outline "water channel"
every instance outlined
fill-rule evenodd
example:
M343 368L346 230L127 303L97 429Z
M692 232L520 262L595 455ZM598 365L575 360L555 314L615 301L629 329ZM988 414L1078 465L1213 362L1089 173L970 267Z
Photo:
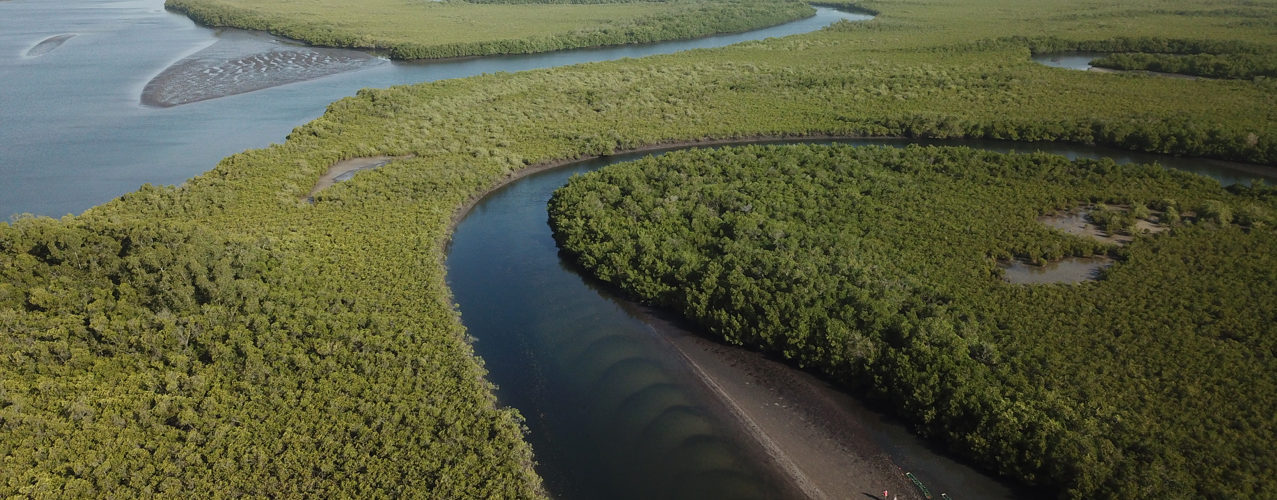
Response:
M570 175L629 158L621 155L535 174L514 182L482 200L458 227L448 253L449 283L504 404L518 408L527 418L541 471L551 492L563 498L772 498L810 495L772 463L774 456L687 359L688 333L675 333L659 319L596 288L560 259L546 222L545 202ZM140 97L147 83L171 66L228 38L249 47L286 43L261 34L205 29L163 9L161 0L39 2L35 0L0 1L0 76L7 86L0 99L6 125L0 128L0 214L31 213L55 216L78 212L137 188L142 183L173 184L201 173L229 154L281 140L291 128L317 117L329 102L354 93L357 89L673 52L810 31L837 20L867 18L823 8L812 18L749 33L658 44L427 63L378 63L309 80L167 107L144 105ZM829 391L833 409L855 415L863 434L897 466L916 471L934 488L967 498L1006 498L1014 495L1006 487L931 450L901 427ZM1042 150L1073 156L1108 156L1120 161L1158 161L1175 168L1190 168L1227 184L1274 176L1252 167L1216 161L1162 157L1096 148L980 142L959 143L998 150ZM868 141L897 147L909 141Z
M768 466L767 450L748 433L722 394L678 350L695 333L677 328L672 332L659 318L597 286L561 258L547 222L546 205L553 191L574 175L643 156L637 153L583 161L516 180L481 199L456 228L448 254L448 281L479 355L485 360L502 402L519 409L527 417L531 440L551 492L564 498L703 498L706 491L723 491L743 498L811 495L786 484L779 465ZM935 491L966 498L1014 498L1010 488L933 450L905 429L843 396L831 410L852 417L895 466L915 473ZM1113 158L1120 163L1161 161L1165 166L1210 176L1226 184L1255 178L1246 165L1132 153L1102 147L1037 145L997 141L924 141L936 145L961 145L1002 152L1044 150L1074 158ZM884 139L810 142L902 147L920 141ZM740 356L732 348L722 347L711 358ZM823 491L830 499L863 492Z
M500 72L510 72L669 53L813 31L842 19L863 20L871 16L818 7L814 17L751 32L661 43L576 50L551 53L428 62L381 62L309 80L170 107L143 105L141 97L148 83L168 68L196 54L240 48L247 60L261 53L279 53L292 44L261 33L207 29L178 14L163 10L163 0L9 0L0 2L0 79L6 88L0 94L0 187L0 221L20 212L57 217L81 211L137 189L142 183L177 184L212 168L222 157L282 141L290 130L321 115L328 104L366 87L385 87ZM75 34L36 57L27 55L50 38ZM225 54L227 64L237 59Z

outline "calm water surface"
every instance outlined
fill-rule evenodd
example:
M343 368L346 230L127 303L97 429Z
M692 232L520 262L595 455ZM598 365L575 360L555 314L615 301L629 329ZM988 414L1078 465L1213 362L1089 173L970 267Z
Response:
M528 419L532 441L550 489L561 497L702 498L708 495L771 498L795 495L765 465L753 443L729 426L722 411L664 343L609 296L597 292L561 262L546 224L545 201L570 174L603 166L603 161L532 175L485 198L459 226L448 255L449 281L503 403L520 409ZM417 64L385 63L313 80L168 108L145 106L139 101L144 85L167 67L229 36L247 36L199 28L182 16L163 11L161 0L67 1L0 0L0 78L7 90L0 94L0 216L25 212L54 216L78 212L148 183L175 184L207 170L228 154L281 141L290 129L320 115L329 102L367 88L671 52L811 31L839 19L866 18L822 8L814 18L751 33L653 45ZM1226 182L1248 182L1260 175L1231 163L1157 157L1093 148L964 142L997 150L1046 150L1075 156L1114 156L1120 160L1178 163ZM913 447L887 446L921 463L932 459ZM1006 495L997 491L967 491L966 498L994 498ZM41 42L62 35L62 45L37 47ZM908 141L873 141L877 144L902 145Z
M479 355L484 359L502 402L518 409L527 417L531 441L551 493L570 498L694 498L708 491L733 491L749 498L793 495L770 471L757 465L763 460L750 438L739 433L713 395L706 392L665 343L606 290L597 290L561 259L548 224L546 206L551 194L573 175L643 155L633 154L583 162L519 179L485 197L457 227L447 256L448 282ZM880 447L928 484L957 498L1010 498L1010 490L991 478L939 454L898 424L878 418L866 418ZM1229 164L1128 153L1105 148L1076 146L1045 149L1074 158L1113 158L1120 163L1157 161L1186 170L1215 176ZM926 141L922 144L970 146L1002 152L1038 150L1040 146L995 141ZM917 140L787 141L903 147L920 141ZM1236 171L1216 178L1246 177Z
M384 87L503 71L508 72L722 46L738 42L812 31L841 19L868 19L864 16L819 7L816 16L780 26L740 34L658 44L426 63L387 63L312 80L168 108L144 106L139 99L146 84L166 68L230 35L242 41L242 32L211 30L197 26L186 17L163 10L163 0L12 0L0 2L0 79L5 88L0 100L0 221L16 213L58 216L81 211L136 189L143 183L178 184L215 166L222 157L282 141L290 130L321 115L327 105L364 87ZM76 34L42 56L29 58L26 54L43 40L63 34ZM272 43L272 37L256 34L265 43Z

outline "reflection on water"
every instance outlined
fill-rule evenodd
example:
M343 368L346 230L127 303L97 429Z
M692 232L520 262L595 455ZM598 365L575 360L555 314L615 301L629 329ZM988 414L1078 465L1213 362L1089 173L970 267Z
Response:
M1076 283L1098 279L1101 271L1113 263L1112 259L1102 256L1070 257L1050 262L1040 266L1018 259L1008 262L998 262L999 267L1003 269L1005 281L1015 284L1040 284L1063 283Z
M800 498L777 473L767 469L763 451L730 422L731 416L682 364L678 353L620 305L595 293L581 277L563 267L546 221L546 203L552 191L566 182L570 175L604 165L602 161L531 175L485 198L459 225L448 252L448 280L479 355L483 358L502 404L517 407L527 419L539 469L551 493L558 498Z
M144 104L167 107L248 92L313 79L362 68L385 62L366 53L353 50L309 47L282 43L259 34L228 29L214 44L168 67L144 86L141 100Z
M1107 54L1096 52L1074 52L1070 53L1061 53L1037 55L1032 57L1033 61L1047 66L1066 69L1086 71L1092 69L1091 61Z

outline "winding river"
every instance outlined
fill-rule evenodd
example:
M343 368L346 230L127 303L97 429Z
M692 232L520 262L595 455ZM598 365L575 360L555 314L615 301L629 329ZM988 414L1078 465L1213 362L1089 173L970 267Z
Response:
M844 498L857 493L832 480L807 489L787 482L785 462L799 469L837 460L851 460L848 455L883 453L892 466L915 473L935 492L948 492L956 498L1014 498L1012 489L931 449L903 427L808 379L823 394L795 400L805 405L836 397L830 408L780 418L806 419L830 411L855 421L845 423L873 437L869 449L847 450L847 443L817 457L778 457L756 438L733 406L733 389L718 387L740 381L764 385L777 371L791 378L796 370L766 364L738 372L705 373L692 349L707 349L707 343L694 332L670 324L594 284L560 256L547 221L546 205L552 193L574 175L645 155L630 153L580 162L522 177L494 191L477 203L456 228L447 256L448 282L479 355L484 359L501 401L520 410L526 416L540 471L552 492L563 498L700 498L705 491L729 491L743 498L808 497ZM1042 150L1075 158L1113 158L1120 163L1160 161L1165 166L1210 176L1226 184L1257 178L1242 164L1134 153L1100 147L1036 145L997 141L924 141L884 139L833 141L790 141L901 147L911 144L961 145L1002 152ZM752 363L734 348L719 346L706 358L731 364ZM838 430L814 429L799 441ZM780 404L763 396L744 404ZM881 490L868 486L862 492Z
M184 16L163 10L163 0L65 0L12 0L0 2L0 79L6 88L0 94L0 186L0 219L22 212L56 217L79 212L137 189L142 183L179 184L212 168L223 157L283 140L290 130L321 115L328 104L365 87L385 87L500 72L511 72L723 46L744 41L809 32L842 19L863 20L871 17L819 7L815 16L774 27L743 33L645 45L634 45L538 54L408 63L379 60L322 77L196 102L156 95L156 106L141 103L147 85L171 67L194 63L199 70L219 71L260 68L259 58L286 70L295 45L259 33L201 28ZM74 34L36 58L27 54L50 38ZM201 60L210 53L221 58L219 65ZM226 80L209 77L207 85L223 85Z
M551 193L571 175L635 156L619 155L529 175L483 198L458 226L448 252L449 283L504 404L518 408L527 419L540 468L551 492L562 498L770 498L833 495L815 472L810 483L794 480L795 462L756 436L759 423L742 414L788 416L776 408L741 410L741 403L723 395L759 389L723 386L782 379L798 384L826 403L830 416L852 416L857 436L829 443L882 454L878 463L914 471L934 489L967 498L1007 498L1014 495L1007 487L932 451L907 431L801 373L701 339L672 323L597 289L560 258L546 223L545 205ZM12 0L0 3L0 77L7 85L0 99L6 125L0 128L0 214L30 213L56 216L80 211L136 189L141 183L174 184L204 172L226 155L280 141L290 129L320 115L327 104L359 89L674 52L812 31L840 19L868 18L821 7L815 17L748 33L658 44L425 63L370 62L312 79L195 101L173 100L164 106L143 104L141 97L149 82L181 62L208 76L231 67L271 66L273 58L229 57L230 65L200 60L234 47L271 54L284 65L309 57L291 45L261 34L199 28L184 17L163 11L161 0L67 1ZM1121 161L1158 161L1175 168L1187 168L1233 184L1270 176L1245 166L1208 160L1187 160L1086 147L960 142L996 150L1043 150L1074 156L1109 156ZM725 377L738 365L752 367L748 377ZM909 141L867 141L897 147ZM784 407L786 398L774 395L773 406ZM804 422L797 432L824 424Z

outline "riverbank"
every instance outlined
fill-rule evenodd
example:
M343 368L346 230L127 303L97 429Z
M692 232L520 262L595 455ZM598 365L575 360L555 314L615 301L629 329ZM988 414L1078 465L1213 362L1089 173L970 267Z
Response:
M501 2L456 3L428 2L408 5L387 1L366 2L355 9L344 3L330 0L312 0L269 6L237 0L167 0L164 6L209 27L230 27L266 31L319 46L378 50L399 61L545 52L570 49L659 42L747 31L773 26L815 15L815 9L799 1L765 2L752 0L732 2L708 1L682 3L606 2L591 4L531 3L512 5Z
M434 253L457 206L510 172L545 160L602 152L669 138L820 132L874 135L956 135L1106 143L1136 149L1266 159L1272 119L1260 113L1269 97L1246 83L1117 78L1045 70L1021 61L1027 48L1013 44L942 52L898 50L898 41L935 46L931 32L970 39L953 8L979 13L967 27L1016 34L1017 14L963 2L938 3L943 25L901 9L867 29L846 26L798 37L750 43L719 50L529 72L504 64L471 79L366 91L330 105L322 117L296 127L349 90L324 95L311 90L344 76L170 110L136 109L136 113L167 120L144 130L112 116L103 129L64 128L84 139L85 161L51 159L47 154L77 147L63 139L37 144L30 156L0 162L54 174L61 183L49 190L25 181L13 195L52 199L72 191L64 165L88 165L100 181L118 178L99 157L117 149L149 177L132 181L131 193L73 218L21 223L55 229L119 227L117 239L66 256L118 255L113 243L160 224L196 242L207 240L197 227L218 237L177 262L160 248L132 262L162 266L131 289L165 293L119 311L85 312L82 296L111 298L112 276L76 274L96 267L69 268L53 289L43 268L12 269L0 295L7 314L25 327L4 338L10 352L31 357L2 366L15 403L4 410L26 409L6 438L16 458L0 471L4 491L19 495L150 496L162 484L183 491L236 491L255 496L349 496L532 497L532 478L510 463L522 464L520 420L489 408L505 404L472 384L483 379ZM236 302L183 316L175 326L168 315L133 328L148 304L201 305L205 282L186 278L179 268L233 278L225 269L261 269L265 276L228 287ZM417 158L337 187L331 201L308 205L297 201L336 158L410 154ZM1236 471L1231 482L1197 490L1203 496L1242 496L1268 490L1269 453L1242 448L1200 469ZM6 247L5 257L18 264L37 264L71 240L32 230L28 246ZM200 253L224 238L261 251L260 265L221 265ZM1096 498L1162 495L1160 478L1141 477L1101 487ZM260 146L287 134L287 142L229 157L211 171L197 149L172 138L195 138L219 151ZM224 136L178 129L211 116L235 133L254 136L246 147ZM501 287L478 292L480 317L503 315L519 303L501 300ZM1204 132L1203 146L1161 147L1182 122ZM1210 386L1188 388L1216 412L1241 399ZM1032 30L1096 22L1035 22L1078 6L1064 3L1052 11L1032 4ZM1113 349L1142 349L1143 336L1111 340L1086 354L1102 360ZM80 53L72 45L22 64L50 65ZM1188 15L1193 31L1157 22L1159 33L1200 35L1201 17ZM8 155L28 143L6 129L0 135ZM140 182L166 183L161 174L188 180L181 188L136 187ZM1266 405L1274 391L1267 382L1246 394ZM61 28L21 39L13 55L48 34L75 31ZM32 113L83 119L81 107ZM196 463L220 456L207 467L174 467L149 474L162 464ZM139 347L114 350L102 338L138 341ZM378 71L360 72L360 87L392 85L367 78ZM185 347L172 344L182 332L201 332ZM89 461L97 456L114 466L100 475ZM39 453L51 438L65 444L53 454ZM1109 125L1150 141L1124 141ZM79 92L49 93L73 105ZM121 92L120 100L135 108L137 92ZM116 142L119 137L147 137L145 145ZM282 124L265 132L252 128L267 121ZM1269 318L1251 314L1229 318L1244 322ZM1156 394L1158 388L1139 386L1131 394ZM1110 408L1078 410L1116 417ZM1257 259L1255 273L1277 268ZM126 363L120 370L100 370L101 364ZM1127 370L1127 365L1107 362L1102 369ZM1111 324L1096 324L1093 332L1112 332ZM125 418L140 412L150 412L152 420ZM181 450L144 456L140 450ZM1228 28L1246 37L1246 24ZM18 208L30 200L5 199ZM491 457L494 446L511 452Z
M642 322L666 344L705 389L721 402L727 420L734 423L735 433L744 435L756 444L767 468L788 481L791 489L808 498L848 498L888 490L898 492L916 492L903 472L913 472L937 492L958 492L983 498L1012 498L1009 487L937 453L900 424L868 410L848 395L807 373L742 348L719 344L695 333L670 315L605 294ZM873 145L874 139L821 134L802 137L758 135L732 139L708 139L660 142L616 152L606 157L625 157L687 148L759 143L863 140ZM532 175L595 160L603 156L593 155L536 164L512 173L473 198L454 214L448 234L456 234L458 224L490 195ZM492 262L502 269L510 264ZM486 338L478 332L481 343Z
M704 384L730 408L739 425L748 430L767 452L770 459L811 499L836 499L877 496L879 491L915 492L904 471L872 437L865 418L874 418L847 396L808 374L741 348L716 343L696 333L668 314L645 306L631 305L632 310L660 336L673 346Z

